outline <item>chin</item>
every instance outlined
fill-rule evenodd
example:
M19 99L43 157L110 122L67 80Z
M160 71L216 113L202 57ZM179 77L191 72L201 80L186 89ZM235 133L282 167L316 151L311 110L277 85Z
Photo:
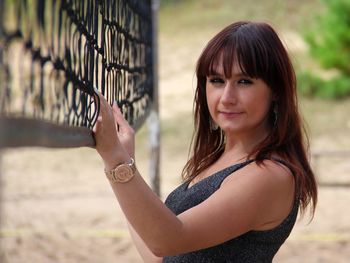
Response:
M238 127L232 126L226 125L228 126L220 126L220 127L224 132L225 133L239 133L245 130L244 129L243 127Z

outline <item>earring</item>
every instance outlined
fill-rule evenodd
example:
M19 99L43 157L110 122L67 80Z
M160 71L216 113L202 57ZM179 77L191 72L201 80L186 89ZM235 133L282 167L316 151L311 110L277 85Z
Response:
M216 131L218 129L218 125L214 122L212 118L210 116L209 123L211 132L212 131Z
M278 105L276 101L274 104L273 110L274 116L274 122L273 126L275 127L277 125L278 117Z

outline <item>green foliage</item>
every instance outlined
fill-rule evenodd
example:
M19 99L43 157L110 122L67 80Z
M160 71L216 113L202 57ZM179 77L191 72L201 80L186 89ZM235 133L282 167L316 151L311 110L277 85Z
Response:
M350 95L350 77L344 76L340 76L334 77L328 80L325 80L309 72L299 72L297 75L298 87L299 91L306 97L317 97L327 99L340 99L346 97Z
M319 88L323 83L322 79L314 75L309 72L303 71L299 72L297 72L297 77L298 89L301 93L302 94L307 97L314 97L319 89Z
M172 4L177 4L181 2L183 2L183 0L160 0L161 6L164 6Z
M324 0L326 11L323 15L318 18L317 25L312 30L306 34L305 39L309 43L311 55L326 69L331 69L337 72L337 76L328 80L323 80L308 73L303 73L299 74L300 91L305 95L329 98L340 98L350 95L350 0Z
M350 57L350 0L330 0L324 1L327 7L327 12L321 17L320 17L318 25L313 32L308 34L306 39L309 43L311 48L311 54L322 63L325 68L336 68L350 76L350 63L349 65Z

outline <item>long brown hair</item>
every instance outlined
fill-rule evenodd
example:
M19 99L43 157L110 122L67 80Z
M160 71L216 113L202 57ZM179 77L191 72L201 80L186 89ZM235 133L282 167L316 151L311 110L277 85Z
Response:
M271 125L271 133L249 154L248 159L254 157L258 165L262 164L263 160L271 158L272 154L276 154L288 164L295 176L296 182L296 194L301 203L301 211L304 212L307 206L312 202L312 214L317 202L317 189L315 177L309 163L307 154L308 148L308 141L298 109L295 72L287 52L274 29L266 23L246 22L237 22L226 27L209 42L199 58L196 70L197 84L194 103L194 121L195 129L191 145L190 157L183 170L182 175L185 180L191 180L217 160L224 151L225 143L225 135L221 129L214 130L210 129L210 115L207 104L206 91L206 80L207 76L214 73L214 67L221 56L225 75L228 79L231 75L233 64L237 62L243 73L253 78L260 78L270 87L276 100L271 106L269 117ZM278 108L277 119L273 108Z

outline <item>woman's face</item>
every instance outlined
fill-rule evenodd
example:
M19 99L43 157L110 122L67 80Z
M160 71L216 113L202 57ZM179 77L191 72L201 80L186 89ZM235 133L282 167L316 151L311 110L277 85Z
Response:
M240 134L259 133L265 133L269 131L270 127L268 120L268 116L272 101L272 92L269 86L261 79L250 78L249 76L245 76L238 65L234 64L232 69L232 73L230 78L225 77L223 66L221 60L214 68L214 75L207 76L206 87L206 94L209 111L213 119L225 133L227 137L231 133L236 135Z

